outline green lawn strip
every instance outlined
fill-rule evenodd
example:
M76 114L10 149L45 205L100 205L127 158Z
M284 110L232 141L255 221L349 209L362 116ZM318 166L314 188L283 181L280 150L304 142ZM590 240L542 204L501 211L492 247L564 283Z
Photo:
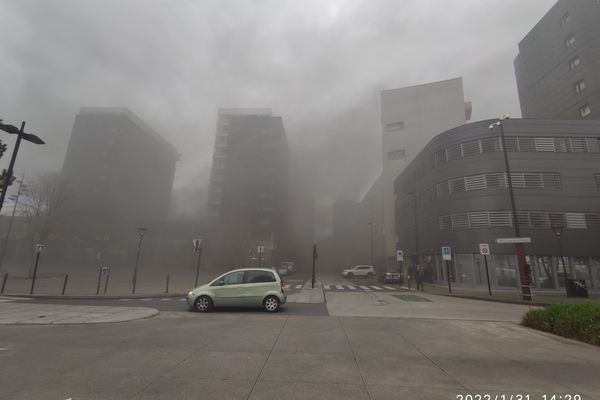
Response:
M522 324L525 326L547 332L599 346L600 346L600 304L591 302L576 304L553 304L543 309L531 310L523 317Z

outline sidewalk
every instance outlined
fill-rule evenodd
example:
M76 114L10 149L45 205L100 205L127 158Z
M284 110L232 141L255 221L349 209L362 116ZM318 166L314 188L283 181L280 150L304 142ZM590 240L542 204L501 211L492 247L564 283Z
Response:
M583 298L567 298L565 291L558 291L532 290L532 294L533 302L522 300L521 293L516 289L506 289L492 288L492 296L490 296L487 288L478 288L452 287L452 293L449 293L447 285L433 284L424 283L424 293L463 298L490 301L520 304L540 305L543 306L552 304L571 303L580 303L588 301L600 302L600 292L589 292L589 299ZM414 284L411 290L416 291Z
M0 325L21 324L51 325L64 324L93 324L123 322L146 318L154 316L159 313L157 309L142 307L119 307L97 306L79 306L63 305L41 304L30 304L19 302L4 301L0 303Z
M294 294L288 296L288 302L299 303L321 304L325 303L325 298L323 290L323 286L321 282L315 280L315 286L313 290L311 282L309 279L304 285L300 293Z

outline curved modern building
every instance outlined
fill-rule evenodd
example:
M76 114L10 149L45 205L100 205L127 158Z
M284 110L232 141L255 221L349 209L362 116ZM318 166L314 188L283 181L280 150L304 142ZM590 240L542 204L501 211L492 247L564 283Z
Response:
M496 244L495 239L514 237L514 229L499 126L490 131L489 125L496 120L487 120L460 126L440 134L431 141L394 181L398 247L407 255L417 255L428 282L447 282L447 274L441 260L441 246L452 247L451 277L455 284L474 287L487 285L483 255L479 255L479 243L489 243L491 251L488 261L492 285L498 287L519 287L519 278L514 245ZM600 121L509 119L503 123L519 222L522 236L531 237L532 242L525 245L527 260L533 269L534 287L556 289L564 285L565 275L586 280L589 288L600 288ZM566 266L561 262L559 243L555 231L562 228L561 241Z

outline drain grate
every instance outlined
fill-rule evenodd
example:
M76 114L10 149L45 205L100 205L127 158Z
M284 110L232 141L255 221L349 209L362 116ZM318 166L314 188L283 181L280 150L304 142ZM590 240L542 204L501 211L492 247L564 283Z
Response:
M431 301L425 298L419 296L413 295L392 295L395 297L401 300L411 302L431 302Z

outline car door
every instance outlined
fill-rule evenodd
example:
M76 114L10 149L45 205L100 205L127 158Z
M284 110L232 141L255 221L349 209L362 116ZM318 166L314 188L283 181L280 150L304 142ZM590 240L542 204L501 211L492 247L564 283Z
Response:
M362 266L358 266L357 268L356 275L361 276L365 276L366 274L366 268L368 267Z
M214 286L213 292L215 297L214 301L216 306L234 306L242 304L242 296L244 288L243 283L244 271L234 271L224 275L211 286Z
M277 282L274 273L270 271L258 270L250 270L246 272L244 279L244 290L243 294L244 298L243 303L248 306L258 306L262 305L263 300L268 292L277 287Z

